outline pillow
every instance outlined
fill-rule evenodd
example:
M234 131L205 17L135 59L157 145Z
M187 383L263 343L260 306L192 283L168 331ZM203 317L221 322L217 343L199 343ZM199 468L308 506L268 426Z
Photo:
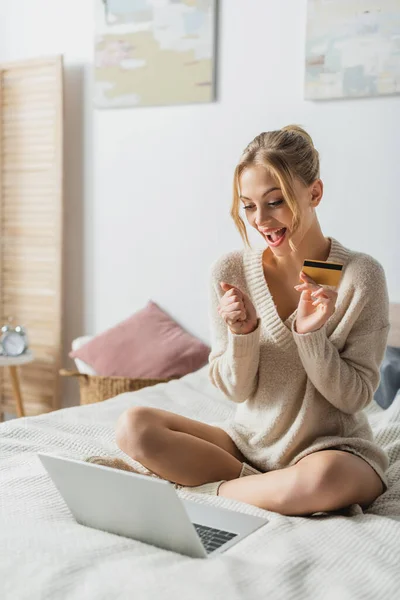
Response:
M374 395L374 399L382 408L387 409L392 403L397 393L400 389L400 348L388 346L380 369L380 375L381 377L379 385Z
M91 375L97 375L96 371L89 365L88 365L76 357L75 362L77 369L80 373ZM72 351L77 350L92 339L93 339L93 336L82 336L77 338L72 341Z
M182 376L199 369L207 363L210 349L198 339L187 332L175 321L170 317L154 302L149 301L146 307L112 328L98 335L78 349L70 352L69 356L74 359L79 359L92 367L98 375L135 378L164 379L175 376Z

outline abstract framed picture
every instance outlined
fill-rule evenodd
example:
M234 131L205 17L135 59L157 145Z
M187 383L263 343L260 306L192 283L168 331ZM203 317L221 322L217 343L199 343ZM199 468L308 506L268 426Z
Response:
M94 103L97 108L160 106L213 102L216 94L216 37L218 0L95 0L95 20L96 26L94 80Z
M344 98L370 97L400 93L400 0L308 0L305 79L305 98L317 100Z

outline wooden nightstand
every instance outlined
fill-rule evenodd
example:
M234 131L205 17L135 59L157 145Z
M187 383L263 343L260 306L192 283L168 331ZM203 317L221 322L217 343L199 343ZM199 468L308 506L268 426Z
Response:
M0 355L0 367L8 367L12 385L16 406L16 413L18 417L23 417L25 414L20 388L17 368L18 366L32 362L34 359L32 352L27 352L19 357L8 357ZM0 423L3 419L3 414L1 404L0 407Z

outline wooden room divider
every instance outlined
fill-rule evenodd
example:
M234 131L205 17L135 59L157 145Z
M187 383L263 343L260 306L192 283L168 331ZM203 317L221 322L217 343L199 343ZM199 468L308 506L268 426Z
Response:
M14 325L24 325L35 361L19 368L21 389L26 415L34 415L60 408L58 371L61 365L63 217L63 77L62 56L54 58L0 65L0 326L12 316ZM5 369L0 369L0 412L16 413L10 380Z

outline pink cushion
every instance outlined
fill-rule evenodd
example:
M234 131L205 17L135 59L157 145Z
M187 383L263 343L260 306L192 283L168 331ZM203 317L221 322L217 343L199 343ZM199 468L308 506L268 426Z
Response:
M207 363L210 349L198 339L187 332L155 303L150 300L146 307L136 313L129 318L97 336L77 350L69 353L70 358L77 358L92 366L99 375L108 376L117 376L135 378L146 378L163 379L175 376L182 376L199 369Z

